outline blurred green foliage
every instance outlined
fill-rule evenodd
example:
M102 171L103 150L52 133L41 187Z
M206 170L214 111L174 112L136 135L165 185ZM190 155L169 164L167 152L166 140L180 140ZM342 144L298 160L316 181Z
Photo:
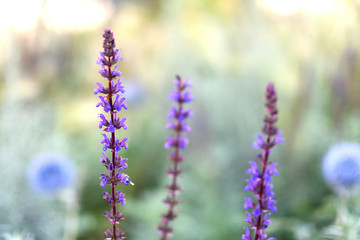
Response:
M167 113L172 105L168 97L175 74L190 78L194 85L192 90L195 100L191 105L195 116L190 121L191 130L189 148L185 151L184 174L180 181L183 188L181 195L183 201L178 212L179 218L174 222L175 239L240 239L244 225L243 197L250 195L243 191L249 160L255 160L256 152L251 146L262 126L264 92L267 81L274 82L279 94L279 126L283 131L285 142L274 151L270 159L279 163L280 176L274 178L275 193L279 211L271 216L272 222L268 234L282 240L300 240L321 239L328 226L335 224L337 198L324 183L320 168L322 157L331 144L342 141L360 142L360 133L359 28L359 4L355 1L333 1L340 6L327 13L300 10L291 15L280 15L261 5L261 1L219 0L163 0L139 1L112 1L109 19L91 29L68 32L51 29L40 21L36 27L26 32L18 32L10 28L1 43L0 70L1 112L0 119L1 127L0 166L18 173L4 175L9 186L1 183L0 197L8 199L0 204L0 209L15 209L1 212L0 225L5 231L39 233L30 221L13 221L15 214L23 214L31 210L30 219L36 222L36 212L47 215L39 223L43 229L61 229L64 221L42 222L63 211L64 205L54 199L47 199L46 212L37 195L30 191L24 176L27 164L37 153L44 151L61 151L77 163L78 175L76 188L79 208L76 215L79 240L100 240L109 224L101 213L108 208L103 200L98 178L105 170L99 162L101 156L100 131L97 127L97 98L92 93L94 82L101 81L95 61L101 49L103 27L108 26L112 29L124 59L119 65L127 89L129 110L122 114L128 118L128 130L122 134L130 138L129 149L123 153L129 160L128 173L136 185L123 188L127 196L127 203L122 209L126 220L122 225L129 239L157 239L156 228L165 207L162 202L166 194L164 187L168 181L165 172L170 163L166 159L169 152L163 149L165 139L171 132L165 129ZM25 193L28 201L18 197ZM28 206L25 202L38 202Z

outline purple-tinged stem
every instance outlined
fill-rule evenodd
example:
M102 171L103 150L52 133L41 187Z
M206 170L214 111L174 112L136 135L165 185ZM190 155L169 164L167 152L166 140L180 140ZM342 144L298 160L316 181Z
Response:
M117 168L113 168L113 170L110 170L110 176L112 176L113 180L111 183L111 195L113 200L112 203L112 212L114 217L114 221L112 222L113 228L114 237L113 240L116 240L116 221L117 223L116 214L116 209L115 192L116 174L115 169ZM112 89L112 85L111 83L113 78L111 77L110 77L108 82L109 92L109 96L108 94L110 108L113 109L113 101L112 96L113 98ZM111 161L114 167L115 165L116 167L115 158L116 158L115 153L115 147L114 145L111 149L111 153L112 157ZM110 109L111 122L115 123L114 118L114 111ZM116 139L115 135L115 131L111 133L111 140L114 144ZM108 66L108 72L112 72L111 66ZM113 57L108 56L108 60L110 63Z
M260 178L260 188L259 201L258 201L260 208L260 212L262 212L266 209L264 209L262 201L264 192L264 177L265 171L267 168L268 160L270 149L265 148L265 155L263 161L262 159L263 167L262 172ZM255 239L253 240L260 240L261 238L261 221L262 215L260 214L257 219L256 231ZM269 134L267 137L266 144L269 145L271 141L270 142L271 137Z

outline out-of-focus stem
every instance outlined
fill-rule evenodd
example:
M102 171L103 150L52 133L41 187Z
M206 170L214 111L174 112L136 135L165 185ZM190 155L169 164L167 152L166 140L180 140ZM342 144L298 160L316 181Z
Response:
M260 176L261 185L260 190L259 198L260 214L258 218L257 219L256 233L255 238L254 240L260 240L261 234L260 236L259 231L261 227L261 223L263 207L262 201L263 197L264 185L264 176L267 166L269 154L269 149L266 149L265 152L265 156L264 156L262 164L263 166L262 172ZM271 136L269 134L267 137L267 145L271 144L270 143Z
M77 238L78 222L78 218L79 208L77 195L75 191L71 189L65 189L61 196L62 196L62 199L66 205L66 215L63 240L76 240Z

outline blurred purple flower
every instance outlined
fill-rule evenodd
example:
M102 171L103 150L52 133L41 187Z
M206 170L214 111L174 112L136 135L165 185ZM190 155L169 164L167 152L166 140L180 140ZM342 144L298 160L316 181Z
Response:
M172 129L175 133L175 137L168 137L164 145L166 149L172 147L175 151L168 157L173 163L173 167L168 168L167 174L172 180L171 184L166 186L168 190L168 194L164 201L165 204L168 208L167 213L161 215L162 220L158 226L158 230L157 231L161 236L160 240L165 240L173 236L173 229L170 225L170 222L176 218L175 210L180 202L180 200L175 196L180 192L181 188L177 183L177 178L182 172L178 165L184 158L180 151L185 149L188 143L188 139L184 135L185 132L190 132L191 130L185 121L187 118L192 116L191 111L189 110L185 110L183 104L194 100L189 91L183 91L188 87L192 86L188 80L184 81L177 75L174 84L177 89L172 91L170 97L174 102L175 100L177 106L172 108L168 117L170 121L166 128Z

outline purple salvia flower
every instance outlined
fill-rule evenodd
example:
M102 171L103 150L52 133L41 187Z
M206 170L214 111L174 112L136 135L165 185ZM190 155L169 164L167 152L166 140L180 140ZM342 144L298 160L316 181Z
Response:
M101 118L101 121L99 123L99 127L101 130L103 126L109 127L108 126L110 125L108 120L107 120L103 114L99 114L99 118Z
M117 94L116 99L113 106L116 111L121 111L121 108L125 108L123 109L127 110L127 106L124 102L126 98L124 97L123 96L120 100L120 96L118 95Z
M168 115L170 121L166 128L173 129L175 136L167 138L164 147L167 149L171 147L175 150L169 156L169 160L173 162L173 166L167 170L167 174L172 180L171 184L167 185L165 189L168 189L168 194L164 201L165 204L168 208L167 213L161 215L162 219L158 227L157 232L161 235L160 240L166 240L173 236L173 229L170 225L170 222L176 218L175 210L177 209L177 205L181 202L176 195L181 191L181 187L177 183L178 176L182 173L182 169L179 168L178 164L184 160L184 158L180 151L185 149L188 143L188 139L184 135L185 132L190 132L191 130L186 121L187 117L192 117L191 110L184 110L184 103L192 102L193 98L189 92L183 90L193 85L187 80L184 81L177 75L174 83L176 90L172 91L169 98L176 102L177 107L173 107Z
M250 231L247 227L244 227L245 232L246 233L242 235L242 240L252 240L252 237Z
M254 204L251 198L245 198L244 200L245 202L243 206L244 209L251 208L255 207L254 206Z
M127 130L127 125L125 124L126 118L119 118L117 113L123 109L127 110L127 106L125 102L126 98L122 95L125 91L122 82L122 78L115 80L123 74L117 70L116 63L122 60L118 49L114 49L115 45L113 34L109 29L105 29L103 36L104 37L103 48L104 51L100 53L100 58L97 59L97 63L101 66L100 74L107 82L105 86L101 83L95 83L98 87L94 90L94 94L103 94L99 96L100 101L95 107L103 107L104 112L109 115L99 114L99 128L110 134L108 135L104 133L101 142L103 145L103 158L99 159L109 172L100 176L100 186L104 188L107 184L111 188L110 192L103 191L103 198L111 207L111 211L105 211L104 215L111 223L112 227L106 230L104 234L106 240L118 240L125 239L125 232L117 227L120 221L124 220L121 212L117 208L117 204L126 205L125 194L120 190L115 190L115 186L121 184L127 185L129 184L134 185L128 176L120 171L127 168L126 158L122 158L119 154L120 150L128 148L126 136L121 140L115 137L117 130L122 129ZM109 157L105 154L107 150L110 150Z
M110 133L114 133L115 132L115 128L111 120L108 128L108 130Z
M96 94L100 93L107 94L109 93L109 89L108 88L104 88L104 87L101 83L97 82L96 84L98 85L98 88L97 88L93 91L95 95Z
M253 144L253 148L256 149L262 148L262 147L264 144L264 140L262 135L260 134L258 135L257 136L258 140L254 141Z
M108 100L103 97L104 96L99 96L99 99L102 101L100 102L95 106L97 107L101 106L105 109L104 110L106 113L110 111L111 107L111 106Z
M254 199L249 198L245 198L244 209L252 209L250 213L246 211L247 217L244 221L250 223L250 229L254 229L254 238L249 229L245 227L245 234L241 235L243 240L260 240L264 239L271 240L275 240L275 238L267 238L267 234L264 233L265 229L271 224L270 220L268 219L272 212L278 211L275 205L277 203L274 199L273 185L271 184L272 176L280 174L276 168L277 164L269 161L269 157L272 148L274 148L276 144L284 142L284 138L280 137L282 132L274 125L278 118L278 110L276 106L277 100L277 95L273 84L269 83L265 94L266 98L265 105L267 109L267 114L264 118L264 125L262 129L263 135L259 134L253 144L253 149L260 149L264 152L257 155L262 167L260 170L254 161L249 162L251 167L245 172L251 177L246 182L248 183L244 189L246 191L252 191L254 195Z
M172 138L168 137L166 143L165 141L164 147L167 149L171 147L178 148L180 148L184 150L186 149L186 145L188 144L188 139L182 136L178 137L174 137ZM176 130L174 131L178 131L180 130Z

